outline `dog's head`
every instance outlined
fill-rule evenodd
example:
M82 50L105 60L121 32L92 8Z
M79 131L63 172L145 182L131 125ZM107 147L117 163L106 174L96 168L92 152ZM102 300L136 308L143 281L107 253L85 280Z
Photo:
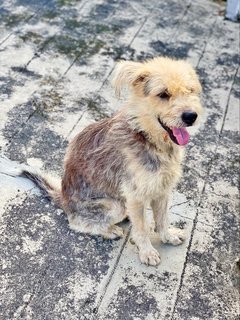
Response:
M128 86L131 91L131 97L128 105L129 109L129 113L138 118L140 124L146 131L152 135L163 133L167 134L173 142L179 145L185 145L189 139L189 135L185 127L191 126L196 124L202 111L199 95L201 91L201 86L194 70L187 62L180 60L174 60L169 58L159 57L142 63L138 62L123 61L118 63L115 73L114 82L116 93L119 97L122 86Z

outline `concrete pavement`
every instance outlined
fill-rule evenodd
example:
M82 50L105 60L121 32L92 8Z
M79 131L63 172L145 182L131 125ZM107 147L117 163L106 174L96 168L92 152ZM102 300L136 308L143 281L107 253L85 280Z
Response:
M224 20L221 3L205 0L193 1L163 0L118 1L110 0L77 1L53 0L44 1L4 0L0 2L0 110L0 220L1 254L0 319L96 319L137 320L141 319L202 320L235 320L240 314L238 301L240 272L239 261L239 112L239 24ZM117 110L124 101L117 101L109 82L116 59L140 60L158 55L166 55L186 59L196 67L203 86L202 100L206 110L200 127L192 131L191 143L187 144L183 178L174 194L171 210L171 223L185 229L187 240L180 247L154 244L160 250L162 262L157 268L141 265L134 247L130 241L130 224L124 223L125 238L117 241L108 241L101 238L75 233L69 229L65 214L48 201L28 179L12 177L16 161L30 164L57 175L62 173L62 162L68 141L88 124L111 114Z

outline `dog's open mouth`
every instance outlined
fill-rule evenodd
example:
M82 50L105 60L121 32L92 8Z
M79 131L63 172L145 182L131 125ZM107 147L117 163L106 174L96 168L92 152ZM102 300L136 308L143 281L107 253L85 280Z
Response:
M160 124L168 134L172 141L177 144L180 145L186 145L188 142L190 137L189 134L186 129L182 127L183 128L171 127L171 128L167 126L162 122L160 118L158 118L158 120Z

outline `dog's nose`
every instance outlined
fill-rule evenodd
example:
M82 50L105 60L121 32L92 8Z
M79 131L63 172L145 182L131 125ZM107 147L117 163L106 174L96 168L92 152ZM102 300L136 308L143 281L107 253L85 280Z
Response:
M184 112L182 115L182 119L184 123L185 123L189 126L190 126L194 123L197 118L197 116L198 116L196 112L192 112L188 111L189 112Z

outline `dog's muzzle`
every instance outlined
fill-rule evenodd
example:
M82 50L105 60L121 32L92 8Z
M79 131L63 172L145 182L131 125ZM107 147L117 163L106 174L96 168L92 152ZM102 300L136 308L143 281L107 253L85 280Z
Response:
M167 126L167 125L162 122L160 118L158 118L158 121L162 127L168 134L170 138L175 144L180 145L185 145L188 143L189 139L189 134L187 131L184 127L179 128L177 127L171 127L171 128Z

